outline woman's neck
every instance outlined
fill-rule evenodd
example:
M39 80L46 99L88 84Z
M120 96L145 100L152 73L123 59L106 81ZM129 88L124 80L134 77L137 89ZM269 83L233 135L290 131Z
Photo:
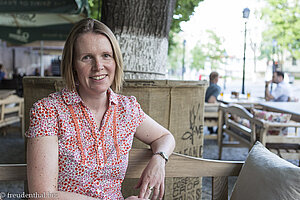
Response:
M92 112L96 114L97 113L107 109L108 105L108 96L107 91L100 94L95 95L91 95L85 92L86 91L81 91L79 88L78 92L84 103L85 104L90 108Z

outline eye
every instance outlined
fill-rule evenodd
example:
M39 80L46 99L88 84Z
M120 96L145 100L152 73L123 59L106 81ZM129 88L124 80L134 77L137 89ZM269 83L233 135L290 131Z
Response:
M105 58L112 58L112 55L108 53L104 53L103 56Z
M88 55L86 55L82 57L82 60L85 61L90 61L92 58L92 56Z

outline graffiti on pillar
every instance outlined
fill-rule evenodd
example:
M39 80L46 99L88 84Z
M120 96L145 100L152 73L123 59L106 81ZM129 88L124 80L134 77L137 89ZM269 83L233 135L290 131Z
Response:
M183 134L182 136L182 140L190 140L192 145L194 144L194 141L195 137L199 137L199 139L202 133L203 135L203 125L198 123L200 122L200 119L201 107L199 103L197 106L193 106L189 113L189 117L190 129Z

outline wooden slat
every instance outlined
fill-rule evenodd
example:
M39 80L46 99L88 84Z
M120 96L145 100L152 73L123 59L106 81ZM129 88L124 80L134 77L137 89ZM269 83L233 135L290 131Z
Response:
M27 180L26 169L26 164L0 164L0 181L12 181Z
M266 143L285 143L296 144L300 144L300 137L296 136L278 136L268 135L266 138Z
M210 176L214 177L223 176L237 176L244 162L238 161L225 161L213 160L198 158L182 155L174 152L171 156L169 161L166 166L166 177L199 177ZM139 178L142 172L148 163L152 156L152 151L147 149L133 149L130 151L128 168L126 174L126 178ZM26 180L26 164L0 164L0 180Z
M218 116L218 112L217 111L215 112L204 112L204 117L207 118L216 118L217 120Z
M228 119L227 124L227 128L230 129L231 127L235 129L240 132L241 132L249 137L251 136L251 129L245 126L234 121L230 119Z
M216 134L210 134L208 135L204 135L204 139L216 140L218 137L218 135Z
M289 152L284 149L275 149L271 148L269 149L272 153L276 154L281 157L285 159L292 160L300 160L300 153L298 152Z
M19 97L16 95L11 95L4 99L1 99L0 102L0 116L1 114L0 121L0 127L4 127L18 122L21 122L21 129L22 137L24 137L24 128L23 109L23 105L24 99Z
M219 103L205 103L204 114L204 126L209 127L218 126L219 113L218 109L219 107ZM218 139L215 137L211 138L209 139Z
M12 107L5 107L3 110L4 114L6 114L18 112L20 111L20 105L16 105Z
M0 100L0 104L5 104L16 103L20 103L24 102L23 98L21 98L16 95L11 95L7 97L8 98L2 99Z
M1 120L0 127L2 127L7 126L15 123L20 122L20 117L11 117L11 118L3 120L2 122Z
M166 177L195 177L214 176L212 177L221 176L237 176L244 162L234 161L226 161L212 160L192 157L174 153L170 156L170 161L166 165ZM139 178L142 172L148 163L149 159L152 157L152 153L150 150L142 149L135 149L130 151L129 163L126 175L127 178Z
M234 132L230 130L226 129L223 130L223 131L228 134L234 138L238 141L244 144L241 146L245 146L250 148L251 146L250 141L244 138L240 137ZM238 147L240 147L239 145Z
M228 198L228 177L213 177L212 180L212 199L215 200L227 200Z
M270 126L268 127L300 127L300 123L283 123L269 122L264 122L266 123Z

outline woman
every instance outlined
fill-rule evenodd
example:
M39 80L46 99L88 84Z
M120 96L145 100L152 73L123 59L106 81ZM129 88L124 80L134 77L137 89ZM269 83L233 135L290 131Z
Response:
M137 186L140 190L138 197L132 196L127 199L147 199L153 191L153 199L162 198L164 191L165 160L173 151L175 144L172 134L144 113L134 97L128 97L116 94L121 88L123 77L123 68L121 52L117 41L111 30L99 21L91 19L84 19L74 26L65 43L62 60L62 75L66 83L66 88L35 103L31 111L30 127L26 134L28 138L28 145L27 156L29 192L44 193L42 192L54 193L56 198L63 199L123 199L121 192L121 186L127 167L128 154L132 144L133 136L150 145L154 154L144 171Z

